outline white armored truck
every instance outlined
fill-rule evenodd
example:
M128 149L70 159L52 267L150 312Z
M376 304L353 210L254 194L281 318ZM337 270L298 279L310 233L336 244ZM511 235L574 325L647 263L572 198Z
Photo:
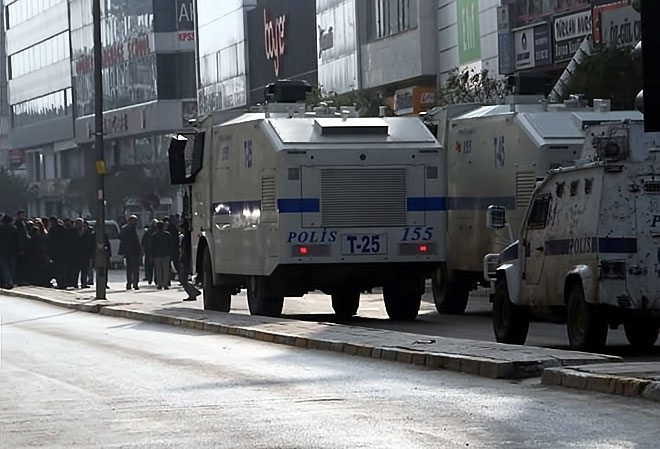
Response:
M358 311L360 293L382 286L387 314L393 319L415 319L418 313L425 280L438 264L445 261L445 171L440 145L418 118L359 118L352 110L330 111L321 107L310 113L305 111L304 103L293 103L305 98L306 85L279 82L269 87L269 93L279 101L268 105L262 112L249 112L222 124L214 125L212 117L202 120L195 134L173 138L169 151L172 183L191 185L192 246L195 271L203 275L204 309L229 311L231 296L246 287L251 314L275 316L282 312L284 297L300 297L314 289L331 295L333 308L339 316L352 316ZM186 168L186 145L193 148L191 167Z
M642 119L642 114L636 111L610 111L608 100L596 100L593 107L588 107L578 96L559 104L546 103L543 96L520 95L507 97L506 104L491 105L469 104L452 105L429 114L438 128L438 140L446 150L447 162L447 263L440 265L433 275L433 291L436 308L441 313L463 313L467 305L470 291L478 287L488 285L483 276L483 258L485 254L499 252L515 238L536 183L545 177L549 169L570 165L579 158L585 139L584 126L605 120ZM507 207L507 228L492 232L486 228L487 207L493 203Z
M660 133L644 133L642 120L589 126L582 159L576 165L554 170L538 185L524 214L518 240L499 253L486 256L484 263L484 274L493 284L493 326L497 342L520 344L525 342L531 316L556 322L566 322L570 344L574 349L597 350L605 345L609 326L614 329L623 324L629 342L634 346L649 347L657 340L660 323ZM509 215L503 207L489 207L487 218L489 228L502 229Z

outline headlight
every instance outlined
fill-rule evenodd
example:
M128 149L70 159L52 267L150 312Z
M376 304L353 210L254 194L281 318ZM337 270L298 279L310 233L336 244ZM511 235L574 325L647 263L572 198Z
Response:
M601 261L600 266L600 279L626 279L626 266L625 262L621 261Z

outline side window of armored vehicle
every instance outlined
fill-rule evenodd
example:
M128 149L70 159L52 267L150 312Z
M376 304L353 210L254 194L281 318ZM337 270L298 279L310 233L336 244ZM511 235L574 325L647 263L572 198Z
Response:
M532 206L532 209L528 220L527 229L544 229L546 226L547 219L550 206L551 196L548 194L544 194L536 197Z

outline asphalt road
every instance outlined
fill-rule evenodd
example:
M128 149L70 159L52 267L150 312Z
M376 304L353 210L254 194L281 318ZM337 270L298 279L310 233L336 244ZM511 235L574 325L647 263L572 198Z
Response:
M2 340L0 398L0 426L2 448L96 448L115 447L138 448L393 448L605 448L610 449L655 448L660 440L660 409L655 402L539 386L536 382L505 382L442 371L429 371L414 366L294 348L232 337L71 311L24 300L0 297Z
M492 306L486 297L473 296L470 300L466 314L460 316L440 315L433 306L432 294L425 295L420 314L419 319L413 322L393 322L388 319L381 294L362 294L358 315L347 323L366 327L386 329L429 335L485 341L495 341L492 326L491 314ZM312 293L302 298L287 298L285 302L284 313L288 318L312 321L332 322L336 320L331 305L330 296ZM539 322L531 324L527 344L531 345L561 349L569 349L566 325ZM660 361L660 340L653 350L641 352L635 350L629 345L622 328L615 330L610 330L608 336L608 345L604 352L624 357L628 361ZM147 290L154 290L153 294L179 300L185 296L180 289L157 292L154 287L143 282L140 297ZM232 304L232 313L248 313L246 292L234 297ZM120 271L113 271L110 275L111 282L110 286L115 290L124 291L124 274ZM184 303L190 307L202 308L201 298L195 303Z

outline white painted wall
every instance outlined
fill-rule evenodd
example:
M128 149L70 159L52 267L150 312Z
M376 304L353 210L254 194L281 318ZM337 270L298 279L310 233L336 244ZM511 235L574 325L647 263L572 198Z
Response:
M441 86L448 73L459 66L458 43L457 9L456 0L438 0L437 18L438 62L439 82ZM489 70L493 75L498 75L498 43L497 20L497 7L501 5L501 0L479 0L479 20L481 40L481 68ZM475 66L479 66L478 62Z

